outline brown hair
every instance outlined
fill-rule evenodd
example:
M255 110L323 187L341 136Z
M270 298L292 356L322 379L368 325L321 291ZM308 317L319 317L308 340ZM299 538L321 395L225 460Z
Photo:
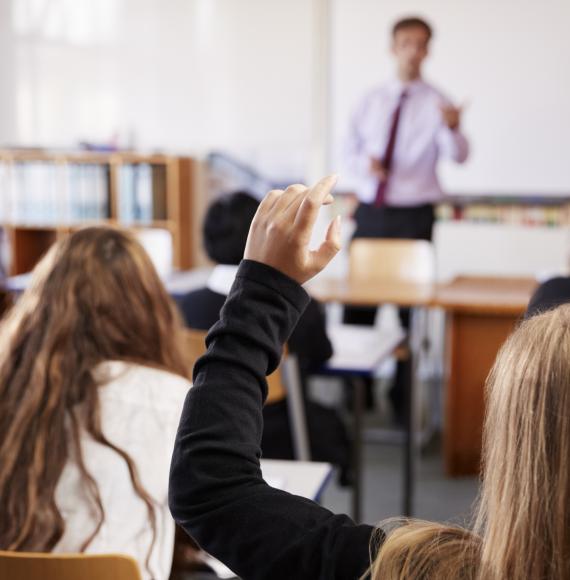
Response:
M406 30L412 28L422 28L426 32L428 37L428 41L432 38L433 34L433 30L429 23L423 19L418 17L410 17L398 20L392 27L392 37L394 38L400 30Z
M371 568L373 580L431 580L436 578L482 580L570 579L570 424L570 305L566 305L523 322L502 347L487 382L487 415L485 420L483 454L484 475L473 530L465 530L440 524L417 522L402 526L388 536Z
M0 550L50 551L63 535L65 523L54 500L57 483L70 455L77 463L86 489L98 511L99 524L82 546L82 552L97 534L106 516L96 482L85 467L80 443L81 432L86 430L95 441L112 449L126 461L135 492L146 504L154 538L156 527L153 500L141 485L136 466L128 454L110 442L102 431L97 382L93 375L95 368L104 361L119 360L157 367L184 376L188 375L180 345L181 321L147 254L135 239L123 231L103 227L82 229L55 244L35 269L31 285L0 324L0 481Z

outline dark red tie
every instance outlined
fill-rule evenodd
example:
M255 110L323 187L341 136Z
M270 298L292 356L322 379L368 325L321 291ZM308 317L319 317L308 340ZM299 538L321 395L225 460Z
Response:
M402 109L404 102L407 97L407 92L404 90L401 94L396 108L393 114L392 123L385 152L381 160L387 176L379 182L376 194L374 205L377 207L382 207L385 203L385 198L390 172L392 165L397 136L398 128Z

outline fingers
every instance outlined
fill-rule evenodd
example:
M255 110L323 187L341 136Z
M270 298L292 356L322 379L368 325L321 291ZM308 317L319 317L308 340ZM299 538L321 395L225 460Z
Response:
M313 186L303 198L295 218L294 227L297 231L297 235L301 243L308 243L315 222L319 211L324 202L331 197L331 192L337 181L338 175L334 174L321 179Z
M286 220L295 216L309 188L307 186L300 184L296 184L288 187L273 206L272 211L280 215L276 216ZM328 194L323 201L321 205L328 205L334 202L334 199L332 195Z
M274 210L285 213L290 209L294 209L296 214L296 206L300 205L303 197L308 190L307 186L300 184L295 184L287 187L274 207Z
M256 217L261 216L266 214L270 211L280 198L284 191L282 190L270 190L266 195L261 202L256 213Z
M338 216L331 221L327 230L325 240L316 251L311 252L311 265L313 270L318 272L325 268L327 264L331 261L341 248L341 220L340 216Z

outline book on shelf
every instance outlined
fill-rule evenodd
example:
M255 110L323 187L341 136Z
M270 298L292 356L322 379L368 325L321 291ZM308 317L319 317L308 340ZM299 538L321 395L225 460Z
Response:
M47 161L24 161L10 164L0 161L0 194L2 198L0 216L1 222L23 225L50 225L72 223L88 220L109 219L109 167L105 164L84 163L78 164L61 164Z
M165 176L161 174L160 168L147 163L121 165L120 170L119 185L118 216L120 221L127 224L132 223L148 224L155 220L166 219L166 193Z
M75 223L83 221L93 221L109 218L109 170L106 165L86 164L76 164L68 166L68 187L64 188L65 196L63 203L63 223Z
M124 224L149 224L156 220L167 220L166 179L166 167L145 163L120 164L117 179L117 216L112 216L111 205L111 179L110 164L106 162L59 163L54 161L27 161L7 162L0 160L0 222L29 226L47 226L61 224L74 224L83 222L105 220L115 217Z

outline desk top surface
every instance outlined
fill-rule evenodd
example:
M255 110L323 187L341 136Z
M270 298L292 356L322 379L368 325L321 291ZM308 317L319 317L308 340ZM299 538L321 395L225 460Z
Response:
M261 459L261 468L263 476L267 483L273 487L286 491L292 494L311 499L316 501L327 484L332 473L332 464L321 462Z
M526 309L529 301L538 284L536 280L531 278L458 277L450 283L440 286L436 292L434 304L447 310L469 313L477 313L515 315L521 315Z
M403 306L425 306L430 305L433 299L435 287L433 284L399 283L384 281L354 281L347 279L332 279L320 278L307 284L306 289L313 297L322 302L339 302L356 306L376 306L383 303L391 303Z
M399 306L427 306L440 307L450 311L503 315L519 315L524 312L531 296L537 285L536 279L529 278L468 277L459 277L448 283L439 284L398 283L379 281L352 281L348 279L319 279L306 285L308 292L317 299L323 302L337 302L358 306L375 306L385 303L395 304Z

